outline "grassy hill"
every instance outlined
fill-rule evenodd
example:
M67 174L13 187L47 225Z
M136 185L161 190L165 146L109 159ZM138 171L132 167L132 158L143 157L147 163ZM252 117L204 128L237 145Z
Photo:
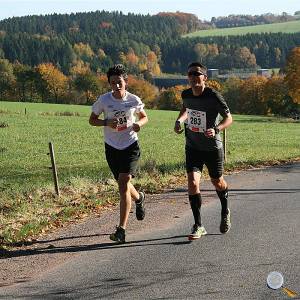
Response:
M267 33L276 33L280 32L285 33L289 33L300 32L300 20L296 20L298 21L293 21L281 23L267 24L262 25L250 26L230 28L203 30L184 35L184 37L194 38L195 37L219 36L238 35L254 34Z

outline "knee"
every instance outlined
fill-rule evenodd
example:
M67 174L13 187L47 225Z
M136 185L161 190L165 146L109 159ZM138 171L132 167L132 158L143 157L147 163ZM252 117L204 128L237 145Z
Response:
M188 189L190 194L195 194L197 193L199 188L198 185L197 181L195 180L190 180L188 183Z
M120 174L118 180L119 191L122 193L127 191L129 188L129 184L131 177L129 174Z
M214 186L217 190L225 190L227 185L226 184L225 179L224 181L223 177L221 177L216 179L212 178L211 177L211 181Z

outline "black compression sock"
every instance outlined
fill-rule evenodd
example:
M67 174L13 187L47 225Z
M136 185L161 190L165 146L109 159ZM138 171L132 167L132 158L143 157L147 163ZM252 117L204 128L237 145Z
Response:
M199 193L200 194L190 195L189 196L189 200L190 204L193 214L195 222L197 225L201 226L201 216L200 212L202 201L201 194Z
M222 216L226 215L228 211L228 189L227 187L224 191L220 191L216 190L217 193L221 203L222 208L221 212Z

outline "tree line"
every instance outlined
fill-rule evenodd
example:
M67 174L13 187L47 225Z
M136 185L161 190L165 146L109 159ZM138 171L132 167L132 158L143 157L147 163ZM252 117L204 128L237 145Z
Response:
M239 69L274 68L282 68L285 64L288 53L294 48L300 46L300 32L291 34L277 33L249 34L242 36L229 36L188 38L170 41L168 44L161 45L161 52L163 56L164 66L164 71L172 73L174 72L181 73L185 70L185 66L191 61L198 60L202 62L210 68L217 68L223 70Z
M211 20L212 27L219 28L226 28L237 27L250 26L266 24L278 23L291 21L299 19L298 18L298 12L295 12L294 16L288 14L288 13L284 12L280 15L277 15L270 13L259 15L251 16L253 15L231 15L227 16L213 17Z
M79 65L68 76L51 63L42 63L35 67L26 66L19 63L12 64L7 59L0 59L0 99L10 101L41 102L79 104L86 104L90 105L96 100L97 96L110 90L106 75L102 73L93 73L86 65ZM300 47L296 47L291 52L284 68L285 74L273 75L269 78L261 76L253 76L245 80L235 77L228 78L224 83L212 79L207 82L209 86L223 93L233 113L246 114L257 114L266 115L270 114L281 115L289 115L293 113L299 113L300 97ZM142 77L129 75L129 91L141 97L147 108L156 109L177 110L181 109L181 91L188 86L177 86L160 90Z

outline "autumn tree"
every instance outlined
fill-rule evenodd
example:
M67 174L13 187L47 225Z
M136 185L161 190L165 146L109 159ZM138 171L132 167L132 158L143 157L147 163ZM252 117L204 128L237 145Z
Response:
M149 51L147 55L147 69L154 75L160 75L161 73L160 67L158 63L158 58L154 51Z
M135 66L137 65L139 60L138 56L137 56L132 48L129 48L128 52L125 57L126 57L126 59L127 65L131 66Z
M240 47L235 50L233 55L235 68L252 68L256 67L256 59L255 55L251 53L249 49L246 47Z
M161 91L159 96L157 100L157 107L158 109L167 110L180 110L182 106L182 102L181 95L182 91L187 87L183 86L176 86Z
M290 105L291 99L288 94L288 88L283 76L281 76L275 75L268 79L268 80L265 85L264 92L264 98L266 99L268 106L269 109L272 114L281 115L285 115L289 109Z
M240 93L243 82L243 80L237 77L231 77L226 80L226 81L223 86L223 95L232 113L239 113L243 112L243 108L240 99Z
M106 54L104 50L100 48L97 50L97 55L99 59L102 59L106 57Z
M158 89L147 81L142 79L140 79L129 74L128 79L128 91L139 96L140 97L147 108L154 108L155 106L155 100L158 94Z
M212 79L206 81L206 86L207 86L219 92L221 92L223 88L221 84L219 84L221 83L215 80L210 80Z
M85 44L80 42L80 43L74 45L74 47L73 47L76 54L80 57L84 59L89 59L93 57L95 55L93 50L92 49L89 44Z
M206 64L211 64L211 63L219 54L219 50L217 44L209 44L197 43L194 47L194 51L196 56L196 60L197 60Z
M110 83L109 85L108 79L106 74L99 74L98 76L98 80L102 89L102 93L105 93L111 90Z
M288 88L288 92L291 97L293 102L297 104L300 104L300 47L295 47L291 52L288 57L287 62L285 69L286 74L285 78L285 82L287 83Z
M46 90L42 91L43 93L48 92L51 98L54 99L55 103L58 103L58 100L59 96L63 95L67 89L68 78L52 64L50 63L44 63L46 64L41 64L37 66L37 71L40 73L41 77L45 84Z
M69 71L72 76L75 76L79 74L86 74L92 71L90 69L90 64L87 62L82 61L81 59L78 59L74 61Z
M247 79L243 81L240 91L239 108L242 113L251 114L255 114L264 115L270 112L269 111L265 97L264 92L265 85L268 79L263 76L252 76Z

